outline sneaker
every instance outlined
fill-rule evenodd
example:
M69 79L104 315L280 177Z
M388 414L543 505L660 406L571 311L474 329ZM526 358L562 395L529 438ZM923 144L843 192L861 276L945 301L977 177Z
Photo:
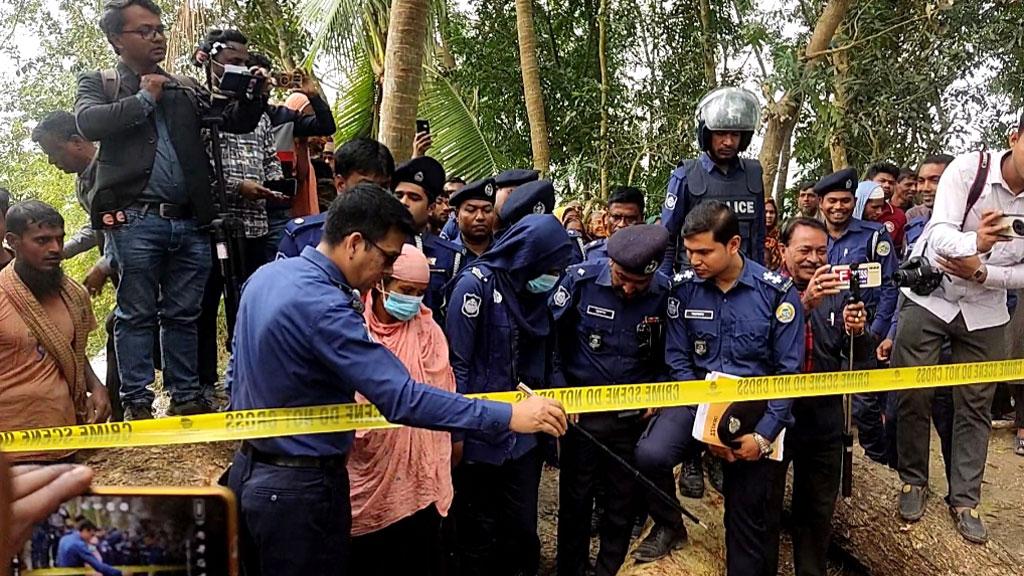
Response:
M670 554L671 552L683 548L688 535L684 526L677 530L660 525L655 524L648 536L641 542L633 553L634 558L637 563L646 563L655 561Z
M926 486L916 486L909 484L904 484L899 497L899 513L903 520L910 522L915 522L921 519L925 512L925 505L927 498L928 490Z
M703 467L699 456L695 458L688 458L683 461L681 472L678 482L679 491L683 497L698 499L703 498L705 488Z
M985 544L988 540L988 531L976 510L972 508L965 508L958 512L955 507L950 507L949 510L958 531L964 538L970 542L978 544Z
M143 404L131 404L124 407L124 421L136 421L153 419L154 418L151 406Z
M181 403L176 403L172 401L167 412L168 416L186 416L210 413L214 412L213 407L205 400L200 398L195 400Z

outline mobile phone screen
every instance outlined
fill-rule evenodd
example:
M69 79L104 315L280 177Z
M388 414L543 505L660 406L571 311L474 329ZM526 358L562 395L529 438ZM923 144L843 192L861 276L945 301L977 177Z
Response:
M430 133L430 125L428 120L422 119L416 119L416 133Z
M144 494L132 489L97 489L94 494L80 496L65 503L44 522L34 528L26 554L21 557L21 574L42 576L51 573L50 568L81 569L83 575L96 573L82 557L87 553L96 560L125 574L154 574L162 576L208 576L237 574L236 539L233 497L229 491L216 488L195 490L191 493ZM168 492L174 489L159 489Z

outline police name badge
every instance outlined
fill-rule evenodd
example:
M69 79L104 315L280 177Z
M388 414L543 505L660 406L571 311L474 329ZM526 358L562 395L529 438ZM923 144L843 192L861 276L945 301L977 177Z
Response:
M775 314L778 321L784 324L792 322L795 317L795 308L790 302L784 302L776 309Z
M882 241L877 244L876 248L876 252L878 256L884 257L889 255L891 251L891 244L887 241Z
M479 314L481 303L481 298L475 294L468 293L464 295L461 311L463 315L469 318L476 318Z
M728 422L728 429L730 434L736 434L739 430L741 426L741 421L734 416L730 416Z
M679 314L680 301L676 298L670 297L667 302L667 313L668 317L674 319L678 318Z
M591 349L596 351L602 346L603 340L600 334L590 334L588 340L588 345Z
M605 308L592 305L588 305L586 311L587 315L593 316L609 320L614 320L615 316L615 311L610 309Z
M564 286L560 286L553 297L553 303L558 307L563 307L567 304L570 299L570 295L568 291Z
M711 310L688 309L684 311L684 319L706 320L710 320L709 321L714 319L714 312L715 311Z
M694 341L694 351L697 355L702 356L707 354L708 348L706 340L701 340Z
M665 201L665 207L670 210L674 210L677 201L677 197L673 194L667 194Z

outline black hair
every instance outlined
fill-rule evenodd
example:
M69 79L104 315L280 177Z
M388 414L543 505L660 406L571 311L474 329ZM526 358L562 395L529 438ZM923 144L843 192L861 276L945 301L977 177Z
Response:
M645 201L643 193L640 189L628 186L616 186L611 192L607 203L609 206L614 203L633 204L637 206L640 214L644 214L645 205Z
M20 236L26 232L30 226L37 224L41 226L64 228L64 219L53 207L39 200L26 200L14 204L6 211L7 217L7 232Z
M445 184L460 184L464 185L468 183L462 178L457 176L453 176L448 178L445 182Z
M1024 112L1022 112L1018 125L1018 134L1020 134L1024 133Z
M911 168L901 168L897 181L900 182L909 178L916 178L916 171Z
M6 188L0 187L0 219L4 218L4 217L10 206L10 198L11 200L10 192Z
M31 136L32 140L37 143L46 135L50 135L59 138L61 142L68 142L73 137L83 138L78 130L74 115L66 111L60 110L48 113L36 126L33 130Z
M779 235L779 242L783 245L788 245L796 228L803 226L813 228L822 232L827 236L828 232L824 223L814 218L800 216L788 219L784 224Z
M896 165L885 162L881 162L873 165L868 169L865 179L869 181L873 180L878 174L883 173L890 174L895 179L899 179L900 169Z
M373 139L364 137L351 140L345 143L335 151L335 174L344 178L354 172L359 172L369 175L392 177L395 171L395 162L390 150L383 144Z
M249 66L255 66L269 70L273 70L273 62L267 55L257 52L251 52L250 55Z
M700 203L688 213L683 223L682 236L686 238L707 232L712 232L714 241L723 245L728 243L732 238L740 235L739 221L736 215L726 204L716 201L709 200Z
M76 524L76 530L80 532L84 530L94 531L94 532L98 530L97 526L91 521L87 519L80 519Z
M409 236L414 235L414 226L411 214L401 202L383 188L372 183L361 183L346 193L338 196L331 204L324 227L323 239L330 245L334 246L340 243L351 234L358 232L370 242L377 242L387 235L391 229L396 228L403 234Z
M932 164L947 166L955 160L954 156L943 153L930 155L923 160L922 160L918 168L920 171L920 167L925 165Z
M115 53L120 54L120 51L113 44L112 37L121 34L124 29L124 19L122 13L123 10L131 6L136 5L158 16L162 14L160 7L152 0L109 0L104 4L99 23L99 27L114 48Z
M815 180L804 180L799 183L797 187L797 191L798 193L808 189L813 189L818 182Z
M248 39L242 32L236 29L227 29L211 28L207 33L205 37L198 46L200 50L209 54L212 59L216 57L215 43L225 44L231 42L246 45L248 44Z

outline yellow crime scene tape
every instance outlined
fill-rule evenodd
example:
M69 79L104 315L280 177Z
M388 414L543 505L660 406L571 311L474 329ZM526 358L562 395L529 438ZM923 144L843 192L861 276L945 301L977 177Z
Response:
M856 371L738 378L720 378L714 381L687 381L564 388L537 390L538 395L559 400L570 414L670 407L695 404L797 398L818 396L880 392L908 389L999 382L1024 379L1024 360L1002 361ZM369 404L340 404L303 407L248 410L130 422L0 432L0 452L29 452L147 446L242 440L294 435L345 432L360 429L380 429L398 426L387 422L375 407ZM471 395L471 397L511 403L525 399L522 391Z

